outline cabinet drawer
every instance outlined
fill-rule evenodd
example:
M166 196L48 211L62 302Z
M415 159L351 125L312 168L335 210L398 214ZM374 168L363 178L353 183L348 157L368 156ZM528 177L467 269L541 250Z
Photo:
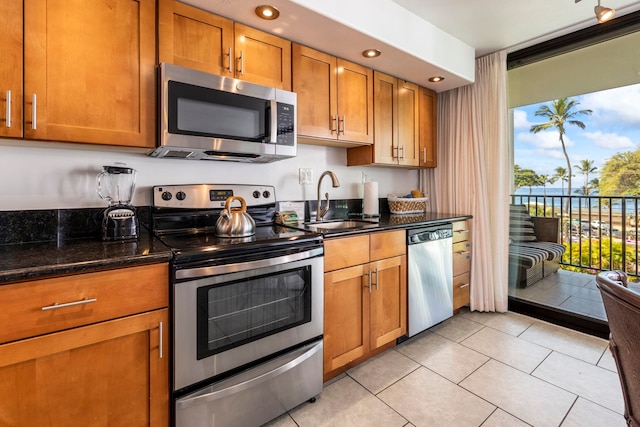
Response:
M470 242L465 241L463 242L455 243L453 246L453 277L470 271L471 265L471 250L472 250Z
M453 278L453 309L456 310L461 307L468 305L470 302L470 273L464 273Z
M0 330L0 343L11 341L98 322L137 313L144 312L168 306L168 264L155 264L68 276L0 286L0 299L3 308L0 312L0 324L5 325Z
M469 240L471 239L470 230L470 222L467 220L463 221L457 221L452 223L453 233L453 243Z
M390 231L374 233L370 234L370 260L375 261L387 258L404 255L406 254L406 248L407 244L406 239L406 230L397 230L395 231Z
M369 235L365 234L357 236L333 239L328 239L324 241L325 256L324 259L324 270L325 272L366 263L369 261Z

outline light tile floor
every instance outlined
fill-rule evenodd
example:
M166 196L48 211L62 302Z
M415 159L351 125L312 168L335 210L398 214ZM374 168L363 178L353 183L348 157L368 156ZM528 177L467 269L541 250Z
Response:
M584 316L606 321L607 319L600 293L596 286L595 275L573 272L561 269L527 288L510 288L509 295L522 299L561 309L571 313L576 313ZM640 292L640 284L630 282L629 287Z
M605 340L514 313L464 312L408 340L325 384L324 390L315 403L305 403L269 423L268 427L321 426L343 427L354 426L480 426L484 427L517 426L610 427L625 426L623 400L614 362Z

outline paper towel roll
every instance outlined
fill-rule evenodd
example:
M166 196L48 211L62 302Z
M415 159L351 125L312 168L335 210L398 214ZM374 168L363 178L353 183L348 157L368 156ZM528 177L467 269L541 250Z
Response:
M374 216L379 214L378 187L378 182L372 181L366 181L364 184L364 200L363 213L366 215L370 215Z

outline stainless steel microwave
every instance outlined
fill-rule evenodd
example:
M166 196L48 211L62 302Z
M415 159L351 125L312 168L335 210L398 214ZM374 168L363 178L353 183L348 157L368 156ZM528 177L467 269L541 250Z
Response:
M151 157L203 160L218 160L266 163L297 156L296 119L296 97L295 93L222 76L215 75L170 64L162 63L159 68L159 88L158 147L151 153Z

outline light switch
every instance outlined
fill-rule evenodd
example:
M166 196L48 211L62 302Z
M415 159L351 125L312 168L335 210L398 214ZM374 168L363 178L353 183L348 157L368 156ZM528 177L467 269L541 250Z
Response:
M308 185L313 183L313 173L311 168L300 168L299 171L299 184L304 185Z

